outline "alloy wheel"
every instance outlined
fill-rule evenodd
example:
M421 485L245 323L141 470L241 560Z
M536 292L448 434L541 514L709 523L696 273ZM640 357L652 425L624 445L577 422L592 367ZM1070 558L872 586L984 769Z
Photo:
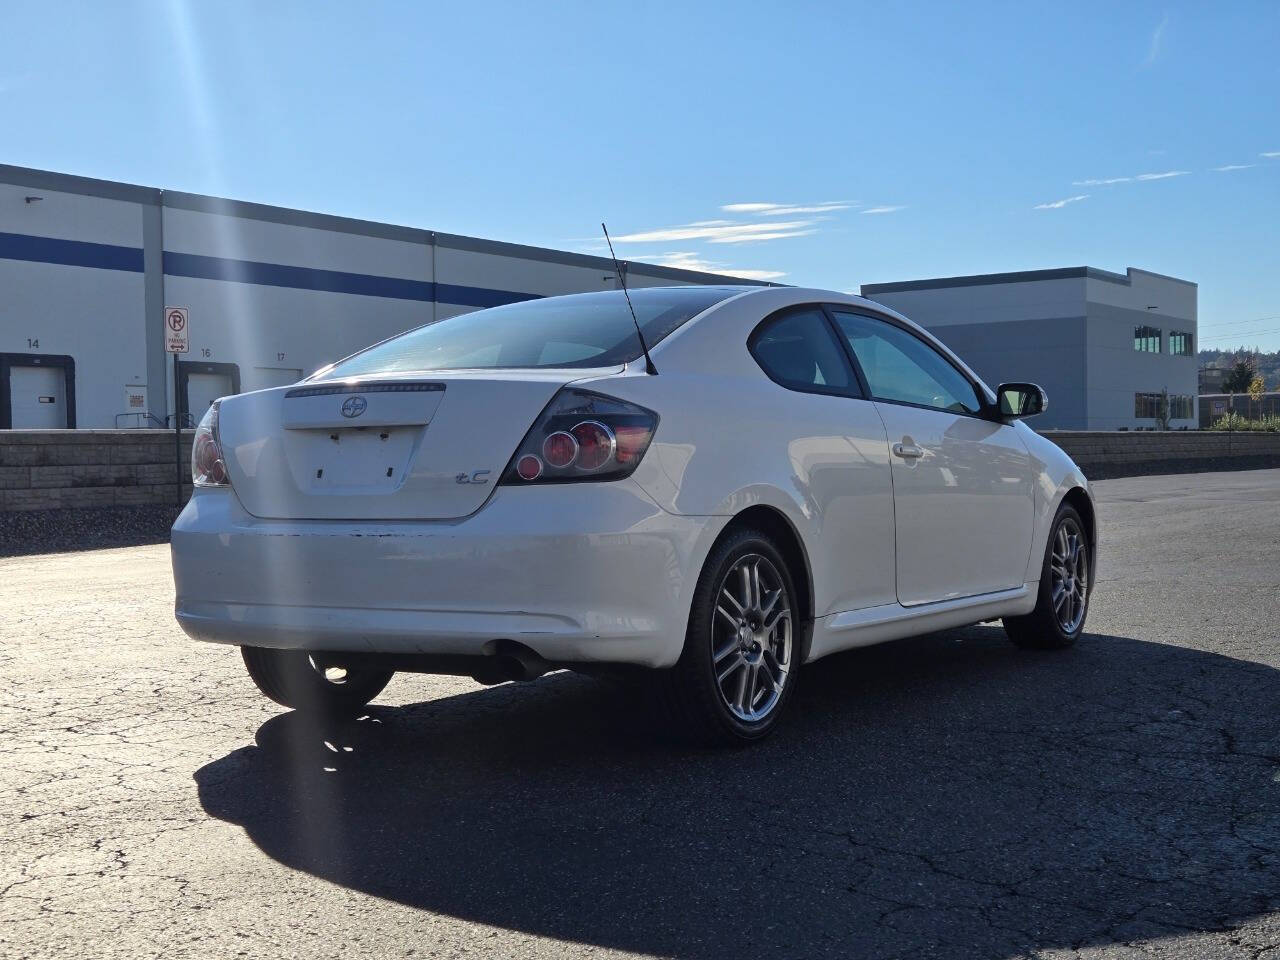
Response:
M789 678L793 646L793 619L788 592L781 574L767 557L754 553L741 556L727 571L717 593L712 635L713 668L719 693L723 703L736 718L747 723L756 723L767 717L779 703Z
M1054 613L1060 628L1068 635L1073 633L1080 627L1085 615L1088 592L1088 575L1087 548L1082 531L1072 518L1066 517L1059 525L1056 531L1050 561L1051 597Z

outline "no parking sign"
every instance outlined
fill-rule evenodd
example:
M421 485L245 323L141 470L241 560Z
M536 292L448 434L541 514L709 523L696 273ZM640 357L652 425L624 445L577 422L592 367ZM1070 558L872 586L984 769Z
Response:
M170 353L177 354L185 354L189 352L189 333L188 310L184 307L165 307L165 350Z
M177 506L181 508L184 479L181 436L182 418L180 414L181 408L177 400L179 392L179 367L178 354L185 354L189 352L189 320L187 307L166 307L164 312L165 322L165 351L174 355L173 396L175 400L175 412L173 417L175 446L175 485Z

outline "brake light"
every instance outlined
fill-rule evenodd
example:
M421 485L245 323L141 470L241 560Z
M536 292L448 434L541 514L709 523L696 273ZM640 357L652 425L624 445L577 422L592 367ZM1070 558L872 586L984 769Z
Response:
M556 468L564 468L570 466L578 456L579 450L579 443L573 434L565 431L557 431L546 438L543 444L543 455L547 463Z
M543 472L543 463L535 454L525 454L517 461L516 470L520 479L527 481L537 480Z
M578 463L579 468L585 471L595 471L607 464L614 455L616 444L614 432L605 425L596 421L583 421L572 428L571 433L578 443L579 448Z
M192 478L195 486L221 486L228 485L229 481L218 435L218 415L219 401L215 401L209 408L197 427L193 438L192 457Z
M618 399L583 390L564 388L556 395L525 437L502 478L501 483L510 484L614 480L629 476L636 468L652 440L659 418L653 411Z

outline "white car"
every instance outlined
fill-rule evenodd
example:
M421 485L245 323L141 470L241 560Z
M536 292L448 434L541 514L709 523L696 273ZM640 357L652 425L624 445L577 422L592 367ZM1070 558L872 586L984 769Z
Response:
M287 387L225 398L211 408L197 430L193 452L195 492L171 533L178 622L191 637L240 646L249 673L265 695L288 707L350 712L365 706L398 670L468 675L485 682L532 678L559 667L595 672L624 667L653 680L681 730L713 742L751 741L771 731L795 693L799 667L840 650L1001 617L1015 644L1065 648L1083 630L1096 554L1095 510L1086 479L1068 456L1019 420L1045 408L1045 394L1033 384L1007 383L994 392L934 337L901 315L859 297L811 289L688 286L631 291L605 292L532 300L448 318L385 341Z

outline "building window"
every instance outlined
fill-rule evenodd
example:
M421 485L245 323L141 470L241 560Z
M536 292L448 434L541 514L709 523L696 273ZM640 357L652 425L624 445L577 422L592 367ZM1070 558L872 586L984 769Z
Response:
M1159 419L1162 400L1162 393L1135 393L1135 418L1142 419ZM1194 418L1195 398L1188 395L1168 395L1169 409L1169 420Z
M1161 353L1162 329L1144 325L1135 328L1134 335L1134 351Z
M1188 333L1177 331L1171 331L1168 339L1169 351L1170 355L1189 356L1193 355L1192 335Z

